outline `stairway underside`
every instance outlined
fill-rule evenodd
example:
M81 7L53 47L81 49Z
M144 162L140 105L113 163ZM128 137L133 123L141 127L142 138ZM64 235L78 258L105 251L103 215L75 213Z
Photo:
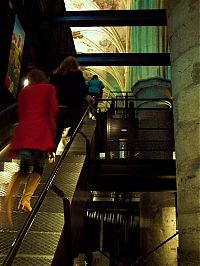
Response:
M176 191L176 171L175 160L135 160L131 161L115 160L100 160L96 167L99 169L96 174L91 176L91 190L104 191L110 191L127 192L131 191L135 192L156 191ZM95 165L92 172L95 172Z

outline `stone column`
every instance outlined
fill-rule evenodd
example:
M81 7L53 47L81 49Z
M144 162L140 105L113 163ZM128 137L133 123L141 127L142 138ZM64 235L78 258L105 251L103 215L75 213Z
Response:
M168 13L168 18L171 61L172 90L174 105L175 143L177 171L177 191L178 213L179 244L179 248L180 265L200 265L200 125L200 37L199 33L200 23L200 0L169 0Z
M151 192L149 193L142 193L140 201L140 245L141 255L144 256L150 251L167 239L176 233L176 217L175 200L175 196L174 192ZM146 258L146 261L142 263L142 265L149 266L177 266L177 237L175 237L165 244Z

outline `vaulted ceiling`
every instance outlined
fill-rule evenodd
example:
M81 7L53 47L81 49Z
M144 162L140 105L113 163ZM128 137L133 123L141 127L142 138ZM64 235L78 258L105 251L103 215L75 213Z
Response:
M152 26L141 26L142 22L139 26L132 27L128 26L108 27L103 26L93 27L71 27L76 50L78 54L99 53L115 53L119 54L126 53L138 53L144 52L148 53L167 52L167 48L166 27ZM98 74L108 88L110 90L114 92L129 91L134 83L135 83L140 79L144 79L149 77L162 75L161 76L169 79L169 71L166 66L162 66L158 65L149 67L135 66L133 57L132 61L135 68L130 64L124 65L104 65L106 66L98 65L85 67L85 75L87 79L93 74ZM111 1L107 0L86 0L88 1L80 0L65 0L65 6L67 11L94 10L113 10L120 11L118 10L159 9L164 9L166 6L166 1L160 0L150 1L132 1L128 0L124 1L112 0ZM126 16L120 18L125 21Z

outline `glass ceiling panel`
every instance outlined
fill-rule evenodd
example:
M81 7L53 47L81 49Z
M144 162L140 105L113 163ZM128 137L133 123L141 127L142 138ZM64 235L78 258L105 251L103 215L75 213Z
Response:
M123 10L127 9L131 10L135 10L140 9L138 10L145 9L161 9L166 8L167 2L167 0L116 0L65 0L65 2L66 10L70 11L75 10L92 10L96 9L103 10Z
M164 45L163 46L161 41L160 43L158 38L155 38L155 34L157 37L159 32L166 32L168 27L147 26L143 26L139 27L138 26L134 27L73 27L71 28L76 49L77 53L112 53L120 52L124 53L133 52L146 53L150 52L154 53L161 52L161 53L168 52L168 47ZM136 45L132 45L132 51L127 44L127 33L131 31L133 38L129 40ZM143 45L138 45L140 43Z
M71 28L73 36L75 47L77 53L144 53L168 52L167 35L167 27L144 26L142 27L129 27L73 27ZM140 79L150 78L152 77L159 76L163 78L169 78L169 67L137 67L123 66L97 67L90 66L82 68L86 79L90 79L93 74L97 74L106 86L106 88L113 92L126 91L130 91L131 87ZM67 11L99 10L119 10L142 9L161 9L166 7L167 0L106 0L65 0L65 6Z
M128 4L130 4L130 0L65 0L65 2L66 10L70 11L75 10L96 10L94 9L101 10L114 10L127 9Z

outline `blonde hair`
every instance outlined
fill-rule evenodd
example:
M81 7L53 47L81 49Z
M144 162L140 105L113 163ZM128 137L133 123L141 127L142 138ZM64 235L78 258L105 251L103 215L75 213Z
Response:
M44 72L43 71L38 69L33 69L35 70L32 70L27 74L27 78L29 82L29 85L36 83L48 83L48 80Z
M69 56L65 58L58 67L55 71L54 74L58 74L63 75L69 72L75 72L79 70L79 66L77 61L76 60L73 56Z

